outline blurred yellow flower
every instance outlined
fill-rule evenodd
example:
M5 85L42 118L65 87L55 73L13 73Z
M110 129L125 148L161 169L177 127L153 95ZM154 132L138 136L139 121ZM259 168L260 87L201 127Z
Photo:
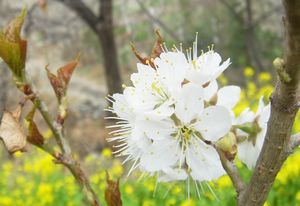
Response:
M245 67L244 70L244 76L248 77L252 77L253 76L255 72L253 68L251 67Z
M296 200L300 201L300 192L299 190L296 194Z
M101 154L105 157L108 158L112 157L112 153L111 149L107 148L106 148L104 149L103 149Z
M154 200L145 200L142 205L143 206L154 206L155 205L153 201Z
M300 162L300 153L296 154L294 154L292 155L288 158L278 174L276 178L281 184L286 184L288 180L293 179L296 177L298 177L300 174L300 164L295 164L299 162Z
M175 206L176 204L176 199L174 198L170 198L172 199L168 199L166 203L166 206Z
M13 154L15 158L19 158L23 156L23 153L19 151L18 151Z
M181 203L180 206L196 206L196 205L195 201L191 198L189 199L188 199Z
M115 163L112 169L112 173L116 176L119 177L123 174L124 170L124 169L121 164L120 162L115 162Z
M177 185L173 187L172 192L174 194L178 194L182 192L182 190L180 186Z
M13 204L14 200L13 202L12 198L4 196L0 196L0 205L3 206L9 206L13 205Z
M229 177L230 176L224 175L226 176L223 176L220 178L219 179L217 182L218 188L222 189L224 188L231 187L232 185L232 183Z
M271 80L272 78L271 74L267 72L261 72L258 77L259 82L267 82Z
M53 191L51 185L52 184L42 183L41 183L38 188L37 195L40 197L42 197L40 201L40 204L44 205L49 204L51 204L53 201L54 200L52 195Z
M148 191L153 192L155 188L155 186L152 182L146 181L145 184L144 184Z
M247 93L249 97L254 96L256 94L257 90L256 86L254 82L249 82L247 85Z
M134 191L132 186L130 185L126 185L125 188L125 192L127 195L131 195L133 192Z

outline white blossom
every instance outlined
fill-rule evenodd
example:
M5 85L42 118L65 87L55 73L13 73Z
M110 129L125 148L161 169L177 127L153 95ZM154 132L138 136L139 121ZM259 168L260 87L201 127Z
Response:
M232 109L238 99L240 90L234 86L224 87L219 89L215 79L230 65L229 59L222 64L220 55L212 50L197 56L197 49L194 44L193 55L188 52L187 57L177 49L172 52L165 51L153 60L155 69L149 65L137 64L138 72L131 75L132 86L125 88L123 94L115 94L110 98L113 107L108 110L114 113L119 117L110 117L119 121L116 125L109 126L115 130L111 132L112 137L107 140L117 142L115 154L126 156L124 163L132 159L133 163L130 172L138 167L141 171L158 175L158 181L166 181L183 180L191 178L195 181L208 181L216 179L225 173L215 148L215 142L227 134L232 126ZM214 103L207 104L214 95L219 99ZM208 93L210 88L212 94ZM235 97L230 98L229 94Z
M258 128L257 134L253 137L248 136L248 139L242 142L238 145L238 156L241 161L247 165L247 167L251 169L255 167L258 157L262 148L266 133L267 129L267 123L270 116L270 103L266 105L264 104L262 96L260 99L258 108L256 114L254 114L251 110L247 109L243 112L239 118L238 123L243 124L249 122L254 123L252 124L257 124ZM247 133L242 133L245 134Z

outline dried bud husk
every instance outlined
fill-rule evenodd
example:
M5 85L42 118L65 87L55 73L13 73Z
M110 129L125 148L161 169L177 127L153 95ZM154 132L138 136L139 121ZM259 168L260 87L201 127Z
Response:
M24 151L24 149L26 145L26 136L24 131L20 123L20 119L22 108L20 104L16 109L16 110L12 112L8 111L4 111L1 122L0 129L0 137L3 141L5 146L9 153L13 153L19 151Z
M119 183L119 178L115 183L112 179L111 181L108 173L107 171L106 175L107 187L105 191L105 199L108 205L109 206L122 206L121 193L120 194Z
M156 35L157 37L151 53L150 56L146 57L141 57L143 56L139 54L135 48L133 44L131 44L132 50L136 56L140 61L142 64L149 65L153 68L155 69L154 60L155 58L160 56L160 55L163 51L162 47L163 41L163 40L158 30L156 30Z
M41 133L40 133L38 128L36 124L33 119L34 119L34 115L36 110L34 106L33 108L27 115L25 119L29 122L28 129L27 141L34 145L38 146L42 146L44 143L44 138Z

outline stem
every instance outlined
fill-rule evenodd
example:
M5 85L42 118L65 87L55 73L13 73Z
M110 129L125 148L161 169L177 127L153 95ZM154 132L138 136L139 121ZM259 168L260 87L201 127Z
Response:
M234 163L233 162L228 160L223 152L219 149L217 149L218 154L219 154L222 165L224 169L230 178L236 190L238 199L241 193L245 188L245 184L240 176L238 171Z
M74 177L77 183L81 189L84 195L84 198L87 204L91 206L101 206L98 200L97 196L90 183L85 173L82 169L78 161L73 158L71 149L63 133L63 125L60 124L53 120L49 112L45 103L37 94L37 93L32 90L33 86L29 86L30 88L30 94L27 94L27 96L31 95L32 96L31 100L36 107L37 107L45 121L51 130L54 136L56 141L62 152L62 154L58 153L55 153L51 150L41 146L39 148L43 149L43 150L51 155L56 159L56 163L59 163L67 167Z

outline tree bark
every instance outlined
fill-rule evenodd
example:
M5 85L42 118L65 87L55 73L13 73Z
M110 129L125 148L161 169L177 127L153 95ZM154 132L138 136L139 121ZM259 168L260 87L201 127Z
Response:
M296 0L283 0L285 15L284 19L285 35L284 59L282 64L278 64L278 60L274 65L279 69L284 72L284 75L280 75L274 92L271 98L271 115L268 123L268 127L265 141L261 152L251 179L248 185L241 195L238 201L238 206L262 206L266 200L269 192L282 165L286 159L292 152L291 143L293 139L290 134L295 117L298 110L299 92L300 58L300 1Z
M121 82L122 82L117 59L118 56L117 51L116 44L113 31L113 9L112 0L100 0L100 17L101 23L98 23L96 26L98 37L101 43L105 69L107 85L109 94L119 93L122 91Z
M63 3L72 10L94 31L98 38L101 45L103 56L106 79L107 90L109 94L120 93L122 90L122 83L121 76L119 68L117 51L113 29L113 9L112 0L100 0L100 5L99 9L100 13L99 16L95 15L81 0L57 0Z

